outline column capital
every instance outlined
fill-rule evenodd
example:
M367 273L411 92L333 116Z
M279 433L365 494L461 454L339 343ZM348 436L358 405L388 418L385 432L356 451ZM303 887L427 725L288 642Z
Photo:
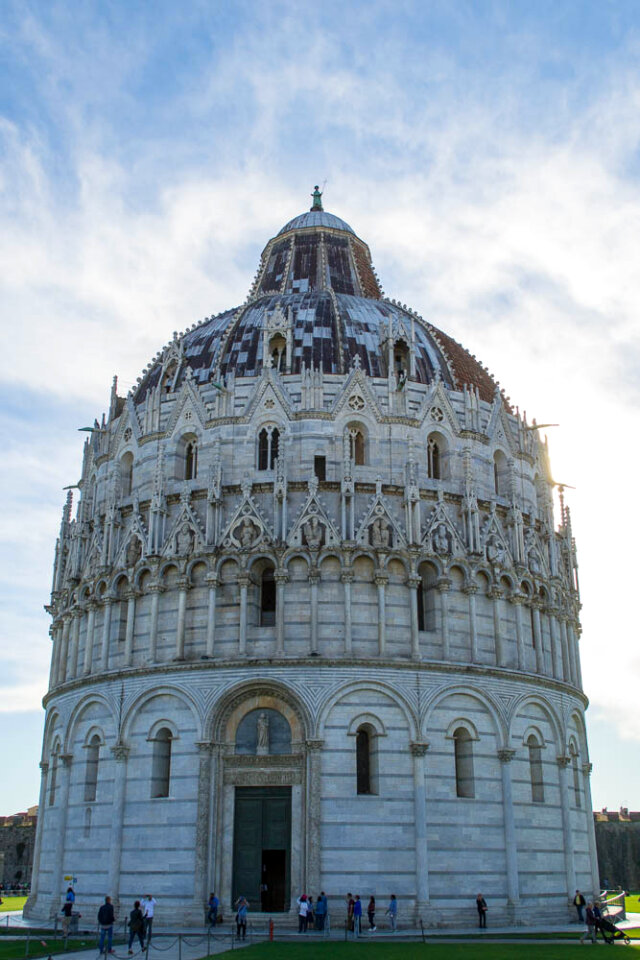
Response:
M318 752L322 750L324 745L324 739L307 739L306 744L307 752L312 753Z
M285 571L277 571L274 575L274 579L277 584L285 584L289 582L289 574Z
M115 746L111 747L111 752L115 760L119 762L126 762L130 751L130 749L127 745L122 742L118 742Z
M60 753L59 758L64 768L70 768L73 760L73 755L69 753L61 754Z
M196 741L195 744L199 754L202 757L213 754L213 749L215 745L213 741Z
M84 605L76 604L72 609L70 613L70 617L77 619L81 618L85 614L85 609Z
M354 579L354 574L353 570L344 570L341 574L341 583L352 583Z
M374 576L374 580L377 586L386 586L389 581L389 577L387 573L381 572L376 572Z
M514 605L519 606L517 605L522 605L526 602L526 597L522 594L513 594L508 597L509 602Z
M437 580L436 586L441 593L447 592L451 587L451 580L446 577L442 577Z
M585 777L590 777L594 765L590 762L585 762L582 766L582 772Z
M205 578L205 582L208 587L213 588L217 588L220 584L220 578L215 574L208 574Z
M48 771L49 767L49 763L44 761L39 762L39 766L42 772L42 775L46 775Z
M236 580L238 586L243 587L248 587L251 579L248 573L242 572L237 575Z
M128 588L130 589L125 590L123 595L127 602L137 599L140 595L140 591L133 588Z
M160 594L164 592L165 588L162 583L155 581L146 586L146 592L152 594L156 593Z
M421 757L425 756L428 750L430 745L429 741L410 741L409 745L409 749L412 756L417 757Z
M417 589L422 583L422 578L418 577L408 577L406 581L407 586L412 589Z
M308 578L309 582L313 583L317 583L320 579L320 571L317 566L310 566L308 570Z
M571 763L571 757L562 755L556 757L556 761L558 765L561 769L568 767Z
M503 591L499 588L495 586L491 586L487 592L487 596L492 600L497 599L501 599L503 596Z
M182 591L186 592L190 589L191 585L188 577L185 576L178 578L176 585Z
M497 755L500 762L504 764L509 763L513 760L516 754L516 749L508 748L497 750Z

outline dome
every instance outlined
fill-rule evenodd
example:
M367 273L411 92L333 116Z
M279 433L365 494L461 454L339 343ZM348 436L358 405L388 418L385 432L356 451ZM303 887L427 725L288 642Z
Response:
M265 362L272 364L269 330L274 336L286 329L291 345L287 372L298 374L304 369L317 369L327 374L344 374L356 363L370 377L388 377L390 359L389 342L402 343L415 355L408 379L425 384L440 379L450 387L473 386L483 400L491 401L497 385L482 365L459 344L405 306L384 298L367 246L344 221L323 210L313 209L289 221L267 244L261 257L256 277L245 304L205 320L186 333L181 340L184 359L198 383L219 382L228 377L259 377ZM162 362L150 366L135 397L140 403L161 377Z
M592 897L598 885L580 663L577 564L569 509L555 526L549 454L536 429L510 409L486 369L440 329L382 293L366 243L341 221L322 211L318 187L312 207L267 242L245 304L209 318L166 344L127 397L112 387L108 413L90 429L82 459L75 516L70 488L55 546L50 604L52 652L41 767L40 811L28 913L42 922L58 913L67 870L80 877L77 907L94 917L103 895L111 896L120 916L141 889L158 897L155 924L201 927L210 891L215 889L226 917L246 895L255 923L296 927L299 893L326 890L334 917L344 909L343 892L396 891L402 923L457 927L472 920L480 876L495 924L529 922L533 913L564 923L576 886Z

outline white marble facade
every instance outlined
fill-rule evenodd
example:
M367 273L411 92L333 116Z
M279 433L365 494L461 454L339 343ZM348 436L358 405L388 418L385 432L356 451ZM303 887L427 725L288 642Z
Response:
M571 893L596 890L597 872L580 667L576 561L568 508L554 526L548 453L536 430L519 417L479 363L407 308L383 299L365 246L339 218L313 212L295 220L267 245L247 304L173 337L124 399L113 389L109 412L86 442L76 517L69 495L57 544L51 607L52 661L42 759L42 784L30 914L42 918L59 909L64 874L72 872L85 907L109 894L122 905L150 888L162 904L158 922L186 915L201 923L208 890L217 889L228 914L234 886L234 797L239 786L291 787L290 857L287 882L292 897L326 890L341 918L345 891L381 898L396 892L404 922L422 917L426 924L474 922L473 898L481 889L496 920L566 916ZM251 711L275 711L286 719L291 737L279 751L240 749L237 733ZM358 731L367 731L368 765L365 791L355 769ZM307 313L327 303L333 325L322 341ZM352 290L334 292L337 256L352 271ZM376 309L386 318L376 326L371 313L354 334L357 312ZM303 276L305 242L318 257ZM304 360L307 343L317 350L318 362Z

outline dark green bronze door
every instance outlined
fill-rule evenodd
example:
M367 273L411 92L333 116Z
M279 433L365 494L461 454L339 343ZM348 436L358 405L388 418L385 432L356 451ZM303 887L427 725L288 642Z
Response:
M234 839L233 894L234 903L240 895L248 899L251 911L281 912L289 909L289 887L291 832L291 787L235 787Z

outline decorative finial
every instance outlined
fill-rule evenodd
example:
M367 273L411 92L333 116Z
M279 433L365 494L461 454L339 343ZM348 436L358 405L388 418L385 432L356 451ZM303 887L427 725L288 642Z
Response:
M313 193L311 195L313 200L313 204L310 211L323 211L322 200L322 193L320 190L318 185L315 185Z

